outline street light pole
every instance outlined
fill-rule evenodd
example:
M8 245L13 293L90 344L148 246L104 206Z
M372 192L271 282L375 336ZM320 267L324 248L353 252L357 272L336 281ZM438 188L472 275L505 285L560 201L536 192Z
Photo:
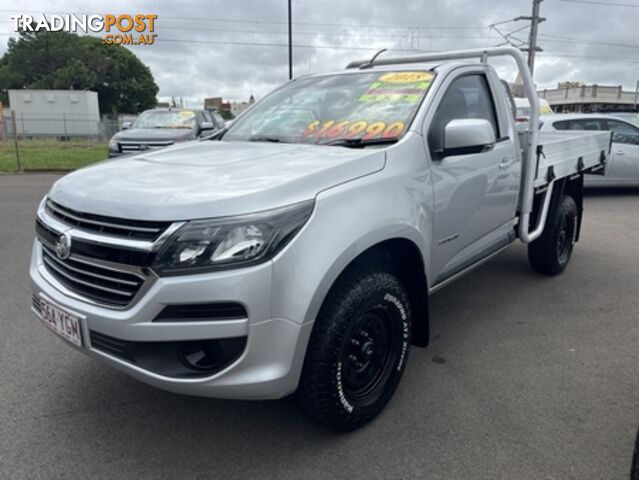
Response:
M293 78L292 42L292 0L288 0L288 47L289 69L289 80Z

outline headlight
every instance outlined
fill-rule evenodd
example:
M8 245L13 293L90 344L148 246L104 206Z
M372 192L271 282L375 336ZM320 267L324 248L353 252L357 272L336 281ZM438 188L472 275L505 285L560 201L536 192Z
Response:
M288 243L303 226L311 215L314 205L313 200L281 208L247 215L206 220L190 221L169 238L159 252L152 268L160 275L175 275L199 273L218 270L242 267L259 263L270 259Z
M109 150L113 151L114 152L118 152L119 150L119 146L117 140L113 139L109 142Z

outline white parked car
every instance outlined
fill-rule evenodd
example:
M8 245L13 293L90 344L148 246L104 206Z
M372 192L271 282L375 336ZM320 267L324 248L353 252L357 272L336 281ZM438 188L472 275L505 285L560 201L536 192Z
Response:
M639 126L639 113L631 112L611 112L613 113L608 113L608 115L628 121L634 124Z
M620 118L601 114L560 114L540 117L541 130L584 130L589 131L612 130L612 149L609 163L603 176L588 175L584 177L587 186L613 187L630 186L639 186L639 127L633 123Z

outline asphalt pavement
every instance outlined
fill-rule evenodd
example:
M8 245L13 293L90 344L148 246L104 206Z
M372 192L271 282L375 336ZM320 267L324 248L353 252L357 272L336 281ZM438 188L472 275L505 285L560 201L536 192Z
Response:
M181 396L151 388L67 347L29 313L31 298L27 276L35 208L56 175L0 176L0 479L112 478L125 479L252 479L376 478L553 480L628 479L639 413L639 190L598 192L587 196L583 233L567 272L551 279L534 274L528 266L525 247L518 242L496 258L431 298L432 344L426 349L413 348L401 386L383 414L367 427L347 435L329 432L304 419L291 399L267 402L236 402Z

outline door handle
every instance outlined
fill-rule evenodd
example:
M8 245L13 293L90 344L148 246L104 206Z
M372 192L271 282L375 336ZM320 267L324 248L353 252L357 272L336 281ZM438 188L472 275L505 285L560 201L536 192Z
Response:
M513 164L513 160L508 158L503 158L499 164L499 168L501 169L505 169L509 167Z
M623 156L626 154L622 151L617 151L616 150L615 155L619 156Z

